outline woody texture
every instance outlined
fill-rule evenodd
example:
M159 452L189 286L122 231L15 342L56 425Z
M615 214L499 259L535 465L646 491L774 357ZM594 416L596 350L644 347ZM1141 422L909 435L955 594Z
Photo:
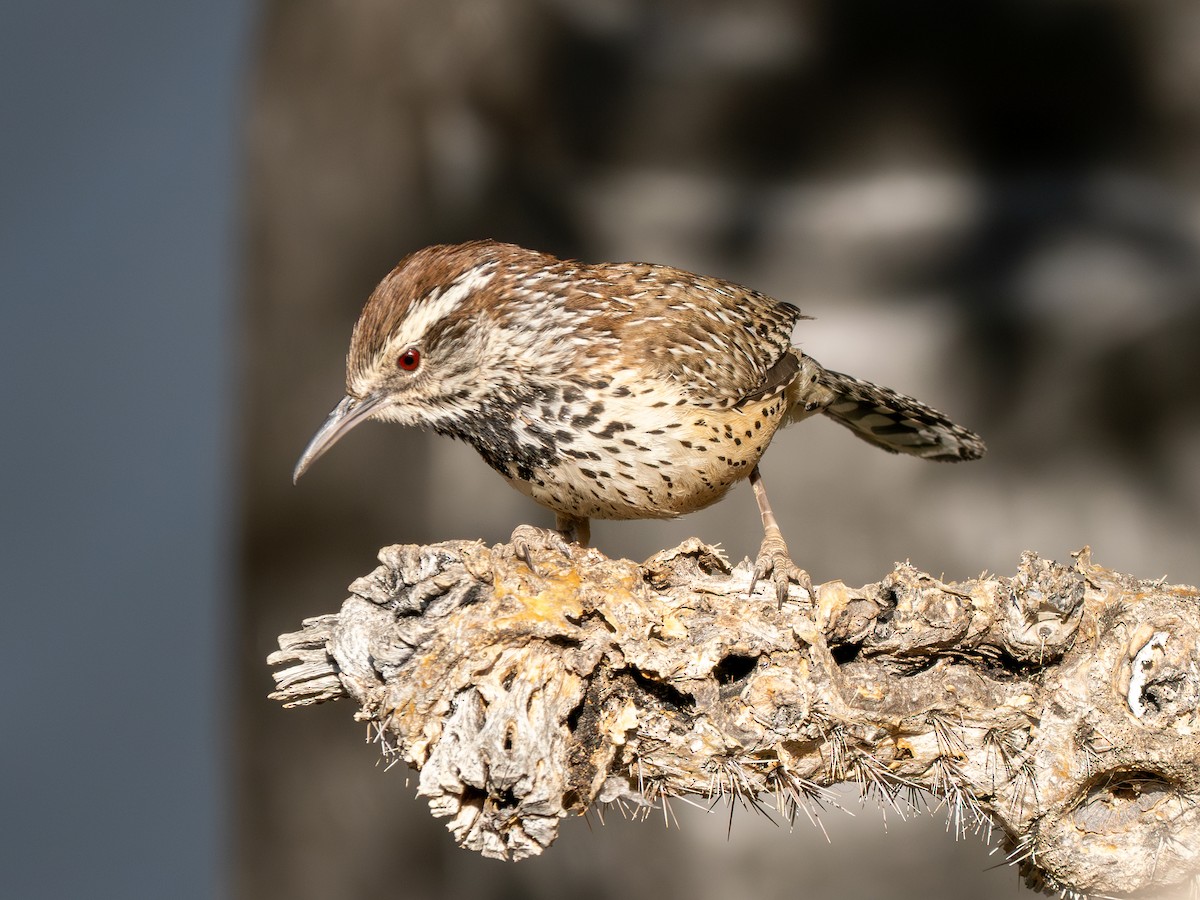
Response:
M916 400L824 368L790 343L798 309L735 285L657 265L581 265L503 244L483 242L422 250L402 262L374 292L355 328L348 359L347 394L303 453L296 476L356 423L372 418L423 426L470 443L506 480L556 514L556 531L520 526L506 545L464 541L383 548L378 569L354 581L338 612L305 620L270 657L278 701L291 708L348 698L386 760L416 769L417 790L462 846L494 858L521 859L547 850L566 815L670 815L673 798L744 805L791 822L837 813L830 786L849 781L894 813L939 809L957 834L991 839L1029 887L1059 896L1186 896L1200 885L1200 591L1105 570L1084 549L1065 565L1027 552L1013 573L950 583L902 563L873 584L811 583L791 558L768 505L757 465L779 427L822 413L881 449L937 460L969 460L985 451L978 437ZM639 564L607 557L587 544L589 519L673 517L710 505L743 478L753 485L766 533L757 558L734 565L695 538Z

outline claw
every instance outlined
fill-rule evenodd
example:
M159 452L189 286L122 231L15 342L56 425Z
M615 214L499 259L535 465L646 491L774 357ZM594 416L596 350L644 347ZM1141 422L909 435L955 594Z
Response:
M567 540L557 532L539 528L535 526L523 524L514 529L510 539L514 555L523 561L534 574L539 576L543 574L534 562L532 553L533 549L544 550L554 550L569 558L570 554L570 546Z
M808 573L794 563L790 557L786 544L779 535L768 535L763 541L756 559L750 582L749 593L752 595L758 583L769 578L775 586L777 601L780 608L788 597L791 584L795 584L802 588L811 599L815 596L811 579Z
M536 574L538 574L529 546L524 540L514 540L513 544L516 557L522 560L528 568Z

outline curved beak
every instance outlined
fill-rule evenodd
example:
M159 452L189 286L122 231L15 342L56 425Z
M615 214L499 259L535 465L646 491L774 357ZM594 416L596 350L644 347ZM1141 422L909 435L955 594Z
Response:
M373 394L361 399L346 395L337 405L303 451L293 473L293 483L297 482L299 478L315 460L324 454L335 442L356 425L372 416L385 402L386 394Z

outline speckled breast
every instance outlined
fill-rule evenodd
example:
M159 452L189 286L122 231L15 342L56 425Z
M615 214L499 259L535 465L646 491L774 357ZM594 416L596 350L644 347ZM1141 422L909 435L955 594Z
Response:
M495 466L516 488L547 508L576 517L611 519L669 518L703 508L719 500L734 483L749 476L780 424L787 409L783 391L729 409L694 407L674 385L620 383L587 388L572 402L558 398L520 410L513 418L516 444L543 450L529 466L514 461Z

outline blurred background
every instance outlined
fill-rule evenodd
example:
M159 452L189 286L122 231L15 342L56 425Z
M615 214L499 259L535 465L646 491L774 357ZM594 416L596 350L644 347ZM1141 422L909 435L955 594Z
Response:
M385 773L346 704L286 713L270 702L266 655L303 617L333 611L384 544L462 538L503 541L517 522L551 522L460 444L391 426L361 427L292 488L289 475L299 452L340 395L349 330L370 289L407 252L430 243L491 236L586 260L649 259L735 280L796 304L810 315L796 341L826 365L918 395L987 438L986 460L953 468L885 455L821 420L780 435L763 467L785 535L814 580L874 581L902 558L952 579L1013 570L1022 549L1060 558L1089 543L1098 563L1146 577L1199 582L1200 442L1200 6L1181 0L980 0L967 4L873 0L758 0L737 4L656 0L218 0L101 6L46 0L0 11L0 256L5 420L0 559L8 586L0 763L0 884L13 897L608 897L613 896L1020 897L1016 876L976 838L955 842L941 812L903 823L846 793L847 808L790 831L747 812L673 805L677 823L569 820L549 853L513 866L458 851L398 768ZM641 559L694 533L740 559L761 539L751 491L740 487L717 508L673 523L595 523L593 541L607 553Z

